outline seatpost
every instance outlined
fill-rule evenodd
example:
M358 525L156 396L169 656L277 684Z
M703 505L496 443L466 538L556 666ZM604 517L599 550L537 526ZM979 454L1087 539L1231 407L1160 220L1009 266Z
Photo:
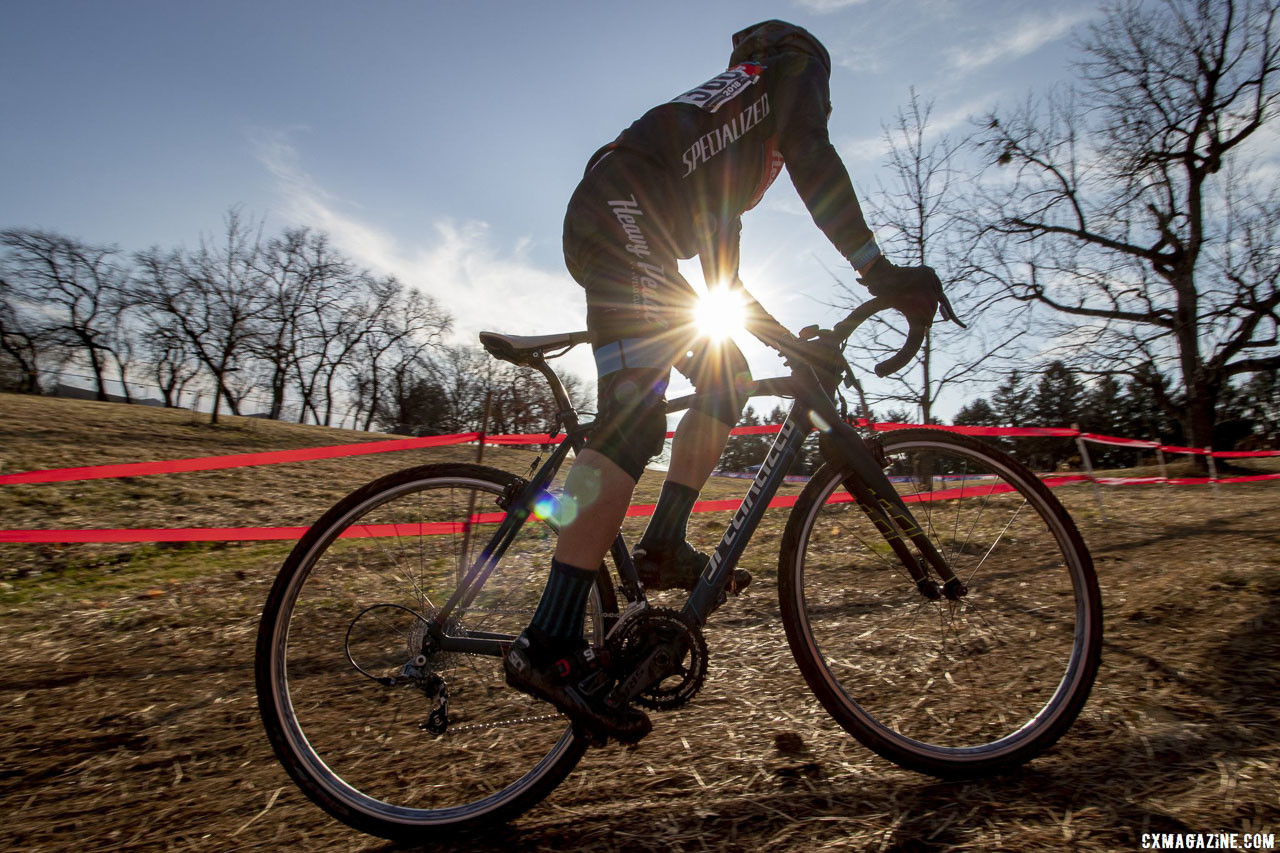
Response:
M530 365L540 373L547 380L558 408L558 416L557 423L562 425L567 432L571 432L579 426L577 415L563 383L557 374L550 368L545 359L539 357L531 360Z

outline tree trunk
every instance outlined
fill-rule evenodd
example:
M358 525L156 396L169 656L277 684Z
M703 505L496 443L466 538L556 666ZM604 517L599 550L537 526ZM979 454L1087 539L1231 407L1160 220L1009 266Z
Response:
M280 420L282 416L287 377L285 371L277 369L272 373L271 402L268 417L274 420Z
M222 396L223 385L222 374L215 374L215 381L214 400L212 408L210 423L217 424Z
M127 377L127 370L124 362L119 355L113 352L113 355L116 361L117 369L119 380L122 390L122 395L126 404L131 404L134 402L129 388Z
M105 382L97 347L90 344L88 350L97 387L96 398L99 401L108 401L108 396L105 389Z

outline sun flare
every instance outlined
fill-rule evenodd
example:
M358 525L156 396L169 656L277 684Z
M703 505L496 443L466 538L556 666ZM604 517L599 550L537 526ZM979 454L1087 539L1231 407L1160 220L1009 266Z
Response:
M713 339L727 339L743 328L744 316L744 305L738 292L724 287L712 288L702 296L695 311L695 320L701 334Z

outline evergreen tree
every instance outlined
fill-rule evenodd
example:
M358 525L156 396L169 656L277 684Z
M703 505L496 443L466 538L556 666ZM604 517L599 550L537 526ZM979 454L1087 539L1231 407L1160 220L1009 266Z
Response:
M1153 440L1168 444L1182 445L1182 432L1179 426L1160 402L1161 397L1170 394L1169 381L1149 362L1141 368L1126 385L1124 415L1120 432L1127 437Z
M745 472L752 466L760 464L763 460L773 437L766 435L738 435L730 438L725 451L721 458L720 469L724 471ZM761 422L753 407L748 405L739 421L737 426L759 426Z
M1082 412L1078 422L1084 431L1113 436L1123 436L1126 401L1123 389L1112 375L1104 375L1085 393ZM1134 451L1112 445L1092 444L1089 449L1092 461L1100 467L1118 467L1131 463L1134 459Z
M998 420L998 426L1019 426L1024 424L1027 413L1026 409L1032 391L1023 381L1023 377L1014 369L1000 386L998 386L992 397L991 404Z
M961 407L954 420L954 425L967 426L1001 426L999 416L989 402L983 397Z
M1054 361L1045 369L1030 398L1029 419L1033 425L1051 427L1068 427L1080 420L1082 415L1083 389L1073 371L1060 361ZM1056 469L1059 464L1075 454L1075 449L1069 441L1059 438L1037 438L1024 441L1035 469L1048 471Z
M1006 425L1004 420L994 406L985 398L980 398L963 406L954 419L954 424L960 426L985 426L994 427ZM1019 458L1018 448L1019 440L1014 438L984 437L983 440Z
M1212 434L1212 445L1215 450L1234 450L1238 444L1254 434L1257 424L1250 411L1249 391L1246 383L1227 385L1220 395L1216 407L1214 428Z
M1255 423L1256 442L1260 447L1267 446L1274 448L1280 446L1280 371L1264 371L1253 374L1244 386L1245 407L1248 415Z

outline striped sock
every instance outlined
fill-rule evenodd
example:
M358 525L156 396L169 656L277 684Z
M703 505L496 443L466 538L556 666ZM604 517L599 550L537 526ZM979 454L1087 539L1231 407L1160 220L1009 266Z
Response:
M651 553L668 554L686 540L688 520L699 493L697 488L669 481L665 481L652 517L637 547Z
M582 640L585 617L585 607L597 570L587 570L567 565L553 559L546 586L530 626L531 632L537 639L554 646L577 643Z

